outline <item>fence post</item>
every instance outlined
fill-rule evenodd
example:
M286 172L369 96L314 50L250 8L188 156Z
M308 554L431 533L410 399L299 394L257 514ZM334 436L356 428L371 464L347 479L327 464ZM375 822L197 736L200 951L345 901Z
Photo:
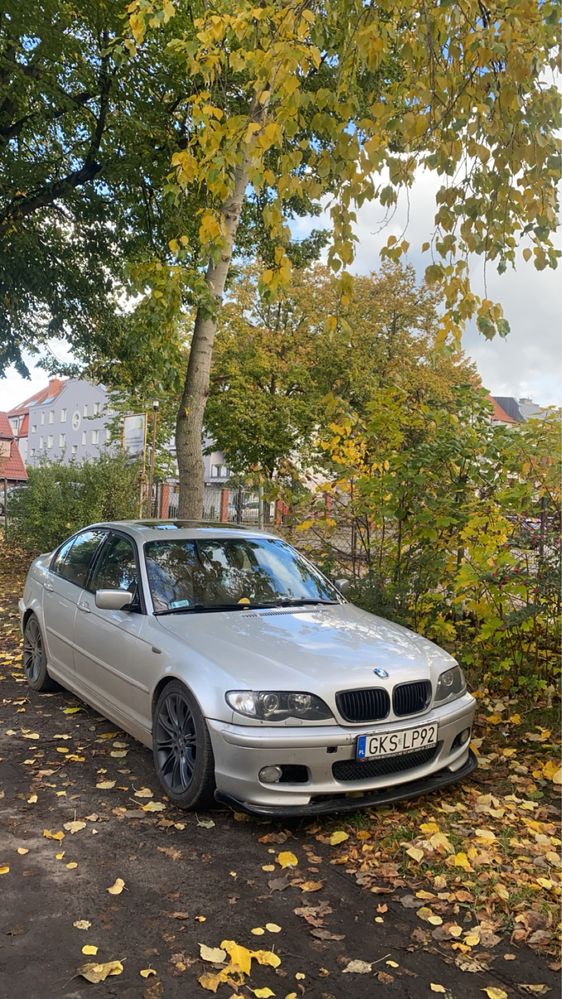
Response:
M160 503L160 508L158 512L158 516L163 519L169 519L170 486L168 482L164 482L161 484Z
M220 522L224 523L228 522L228 512L230 491L227 489L221 489L220 506Z

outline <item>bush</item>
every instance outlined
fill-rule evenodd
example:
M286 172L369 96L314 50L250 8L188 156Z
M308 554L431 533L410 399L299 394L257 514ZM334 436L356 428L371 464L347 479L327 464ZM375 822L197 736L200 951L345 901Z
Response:
M114 457L105 456L80 465L64 465L60 463L47 463L28 469L29 479L27 487L15 494L9 509L9 539L31 553L50 551L72 533L90 523L103 520L129 519L138 515L139 480L140 468L138 464L127 462L120 456Z

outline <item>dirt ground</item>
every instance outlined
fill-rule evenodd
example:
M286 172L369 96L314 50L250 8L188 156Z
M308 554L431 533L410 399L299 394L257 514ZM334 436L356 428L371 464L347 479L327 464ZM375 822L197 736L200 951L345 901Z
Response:
M454 811L462 792L454 788L424 801L397 806L391 810L282 825L258 821L220 809L204 814L181 813L159 793L149 752L65 691L44 695L29 692L22 675L16 602L22 567L9 564L0 549L0 817L0 996L4 999L95 996L164 997L221 996L358 999L387 995L415 999L436 994L458 998L559 994L557 963L550 943L531 949L525 941L552 923L543 904L517 903L512 914L486 924L481 912L494 913L472 889L462 889L464 870L440 866L452 879L460 900L452 897L450 883L442 901L413 861L377 852L379 834L395 838L398 851L408 823L432 820L444 805ZM263 955L252 959L250 973L223 973L226 951L236 956L235 944ZM78 973L82 965L121 962L104 982L92 983ZM490 791L490 770L476 771L469 793ZM549 831L553 807L540 802L542 822ZM419 913L426 904L445 915L422 920ZM516 912L537 912L536 920L517 922ZM475 926L480 932L478 947L465 942ZM550 884L552 871L541 862L536 869ZM218 949L226 941L222 954L210 954L200 946Z

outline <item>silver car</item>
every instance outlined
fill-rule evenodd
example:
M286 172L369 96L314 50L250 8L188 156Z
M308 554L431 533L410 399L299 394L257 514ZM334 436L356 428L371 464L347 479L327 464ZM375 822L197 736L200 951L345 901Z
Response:
M53 552L39 557L30 566L20 607L26 677L33 690L53 689L57 681L153 750L155 769L164 792L181 808L203 808L216 800L238 809L265 816L312 815L392 802L438 788L467 776L476 763L469 746L475 703L467 689L462 671L450 654L413 632L354 607L312 564L278 536L253 530L165 521L98 523L75 534Z

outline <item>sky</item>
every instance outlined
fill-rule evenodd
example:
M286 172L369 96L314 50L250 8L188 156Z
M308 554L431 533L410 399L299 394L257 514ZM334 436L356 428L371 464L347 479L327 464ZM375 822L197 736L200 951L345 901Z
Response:
M538 271L520 258L516 269L499 276L491 264L487 271L487 297L501 303L512 330L507 337L487 341L473 327L466 330L463 339L464 349L476 364L483 383L493 395L529 398L542 405L562 405L562 399L562 269ZM435 207L434 198L440 180L427 172L418 172L408 203L403 196L391 221L380 231L383 215L380 206L374 203L365 204L358 212L356 257L352 270L362 275L379 268L378 253L390 234L400 236L404 231L411 247L407 259L415 268L421 279L428 255L421 256L418 249L431 233ZM0 410L7 410L45 385L48 377L43 369L33 367L31 380L23 379L12 369L0 382ZM483 263L476 258L471 264L471 276L476 292L484 293ZM304 220L293 226L294 236L305 236L311 225L322 226L321 217L311 223ZM61 359L67 359L69 355L64 343L52 343L53 354Z

